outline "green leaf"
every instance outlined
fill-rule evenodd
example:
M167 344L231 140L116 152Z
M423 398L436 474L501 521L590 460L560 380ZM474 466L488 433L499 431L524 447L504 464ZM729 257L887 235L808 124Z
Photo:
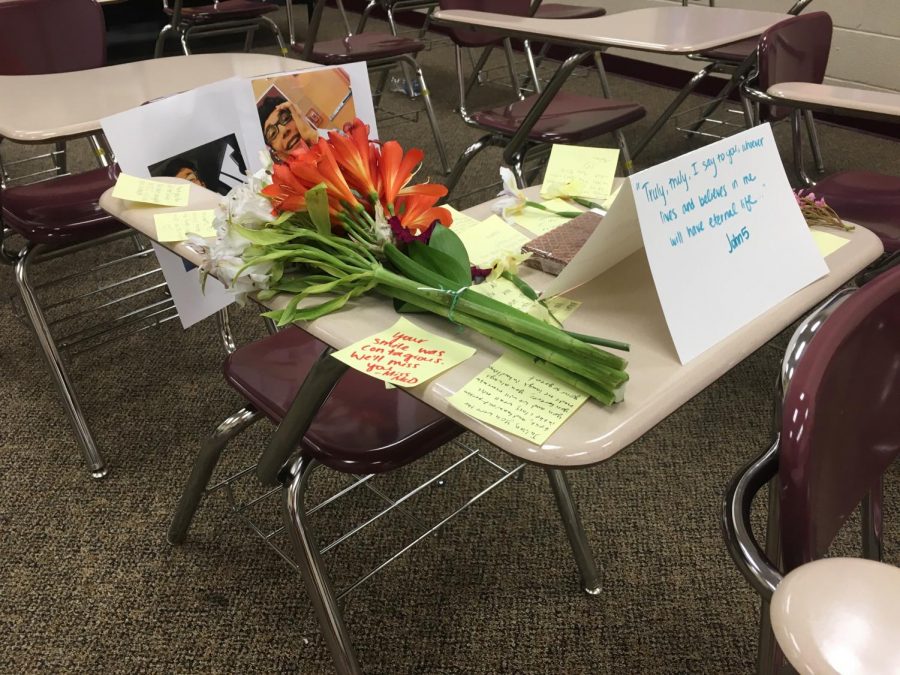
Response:
M471 263L465 246L460 238L453 230L438 223L436 224L429 241L428 247L445 253L458 262L461 267L465 269L467 274L470 274Z
M451 281L455 286L454 290L471 285L471 272L469 267L461 263L443 251L429 247L419 242L412 242L407 249L410 258L414 261Z
M331 225L329 211L326 184L320 183L306 192L306 201L309 215L318 233L322 235L330 234L331 230Z
M256 229L252 229L246 228L234 222L231 226L232 229L255 245L264 246L270 246L288 242L294 238L295 234L291 232L286 232L272 228Z

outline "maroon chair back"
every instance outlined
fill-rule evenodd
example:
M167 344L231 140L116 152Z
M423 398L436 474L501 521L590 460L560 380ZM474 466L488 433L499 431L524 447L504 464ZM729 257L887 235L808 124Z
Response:
M900 452L900 266L882 274L855 292L829 316L809 343L794 372L784 399L779 467L782 542L785 573L824 554L842 525L868 492L879 485L880 477Z
M441 10L469 10L526 17L530 15L530 0L440 0L439 5ZM464 28L450 28L449 33L454 43L462 47L473 48L479 48L498 43L504 36L487 31Z
M765 92L770 86L784 82L805 82L821 84L824 78L829 56L833 26L831 18L826 12L814 12L789 18L774 25L761 35L758 50L759 67L758 88ZM792 109L771 106L764 112L767 119L773 121L787 116Z
M102 9L95 0L0 0L0 75L22 75L66 72L96 68L106 64L106 33Z

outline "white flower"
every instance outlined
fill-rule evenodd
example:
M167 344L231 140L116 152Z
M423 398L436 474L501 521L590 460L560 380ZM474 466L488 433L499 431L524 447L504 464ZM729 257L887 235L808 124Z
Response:
M527 199L523 191L519 188L513 173L508 167L500 167L500 173L503 184L503 188L498 195L501 199L495 201L492 206L492 210L503 218L506 222L512 222L512 216L523 212L526 206Z
M272 220L271 205L267 199L259 194L264 184L258 178L250 178L249 182L232 189L217 207L213 224L216 231L216 238L211 242L194 234L185 242L188 246L202 255L204 260L200 270L217 278L243 303L248 293L267 288L273 263L267 262L249 267L238 273L245 264L243 256L247 248L252 245L250 241L235 231L231 224L238 224L249 229L260 229Z
M268 199L261 195L261 191L266 184L261 179L254 177L249 178L248 182L232 189L223 201L222 205L225 210L228 222L233 222L250 229L260 229L272 220L272 206Z
M546 183L541 187L541 196L546 199L550 199L562 197L584 197L585 188L578 179L574 179L562 184Z
M532 253L517 253L505 251L494 261L491 271L486 280L491 281L498 278L505 272L509 272L512 274L516 274L520 264L531 257Z
M374 207L375 234L379 244L390 243L394 243L394 239L391 227L386 217L380 201L376 201Z

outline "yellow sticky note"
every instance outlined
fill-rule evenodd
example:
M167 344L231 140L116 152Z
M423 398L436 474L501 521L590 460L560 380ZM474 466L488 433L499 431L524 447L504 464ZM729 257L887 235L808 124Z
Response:
M582 303L561 297L550 298L545 305L530 299L526 296L509 280L502 278L499 278L470 286L471 290L490 297L511 307L527 313L555 326L554 316L558 322L563 322Z
M526 207L523 212L515 215L513 219L516 224L539 236L544 234L567 222L570 218L561 216L531 207ZM552 199L541 203L547 208L557 212L572 212L580 210L560 199Z
M457 232L469 255L470 261L473 265L484 268L490 267L498 258L506 253L519 253L523 245L531 239L509 225L497 215L493 215L475 226Z
M819 230L810 229L810 232L823 257L826 257L840 248L849 242L849 240L831 233Z
M162 206L184 206L188 204L190 187L188 183L169 183L135 177L123 173L119 175L113 191L112 196L120 199Z
M544 443L557 428L583 404L587 396L517 356L504 355L447 399L457 409L481 421L540 445Z
M617 166L619 149L598 148L555 144L552 149L543 182L541 194L546 197L562 194L596 200L602 200L610 195Z
M404 318L400 318L391 328L361 340L331 355L353 368L390 384L403 387L416 386L451 368L472 356L476 350L472 347L454 342L427 332Z
M451 228L458 234L475 226L479 225L481 221L471 217L449 206L444 206L450 211L452 218Z
M200 210L169 213L159 213L154 215L154 221L156 228L158 241L163 242L183 241L188 238L188 234L195 234L204 237L214 237L216 233L213 223L215 216L215 210Z

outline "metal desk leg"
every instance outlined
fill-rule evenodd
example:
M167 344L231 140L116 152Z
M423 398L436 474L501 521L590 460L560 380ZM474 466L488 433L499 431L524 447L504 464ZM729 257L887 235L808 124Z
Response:
M219 461L224 450L231 440L262 417L261 413L248 405L229 417L220 424L212 435L204 440L192 467L187 483L180 497L167 533L167 541L172 545L179 545L183 543L194 516L205 493L214 470Z
M43 312L39 305L29 278L29 270L31 262L38 257L45 247L40 244L26 246L16 263L15 270L15 279L25 311L47 361L54 382L61 397L64 408L75 431L76 439L93 478L104 478L107 473L107 466L97 447L76 395L74 388L50 331Z
M335 669L338 675L355 675L361 673L336 596L326 572L313 534L306 522L304 496L310 475L316 463L308 458L300 457L293 463L284 479L284 497L283 514L285 525L297 555L297 560L310 601L316 613L320 628L334 660Z
M565 472L559 469L546 468L546 472L558 506L562 519L581 577L584 591L590 595L599 595L602 590L599 573L588 542L579 513L572 497L568 480Z

